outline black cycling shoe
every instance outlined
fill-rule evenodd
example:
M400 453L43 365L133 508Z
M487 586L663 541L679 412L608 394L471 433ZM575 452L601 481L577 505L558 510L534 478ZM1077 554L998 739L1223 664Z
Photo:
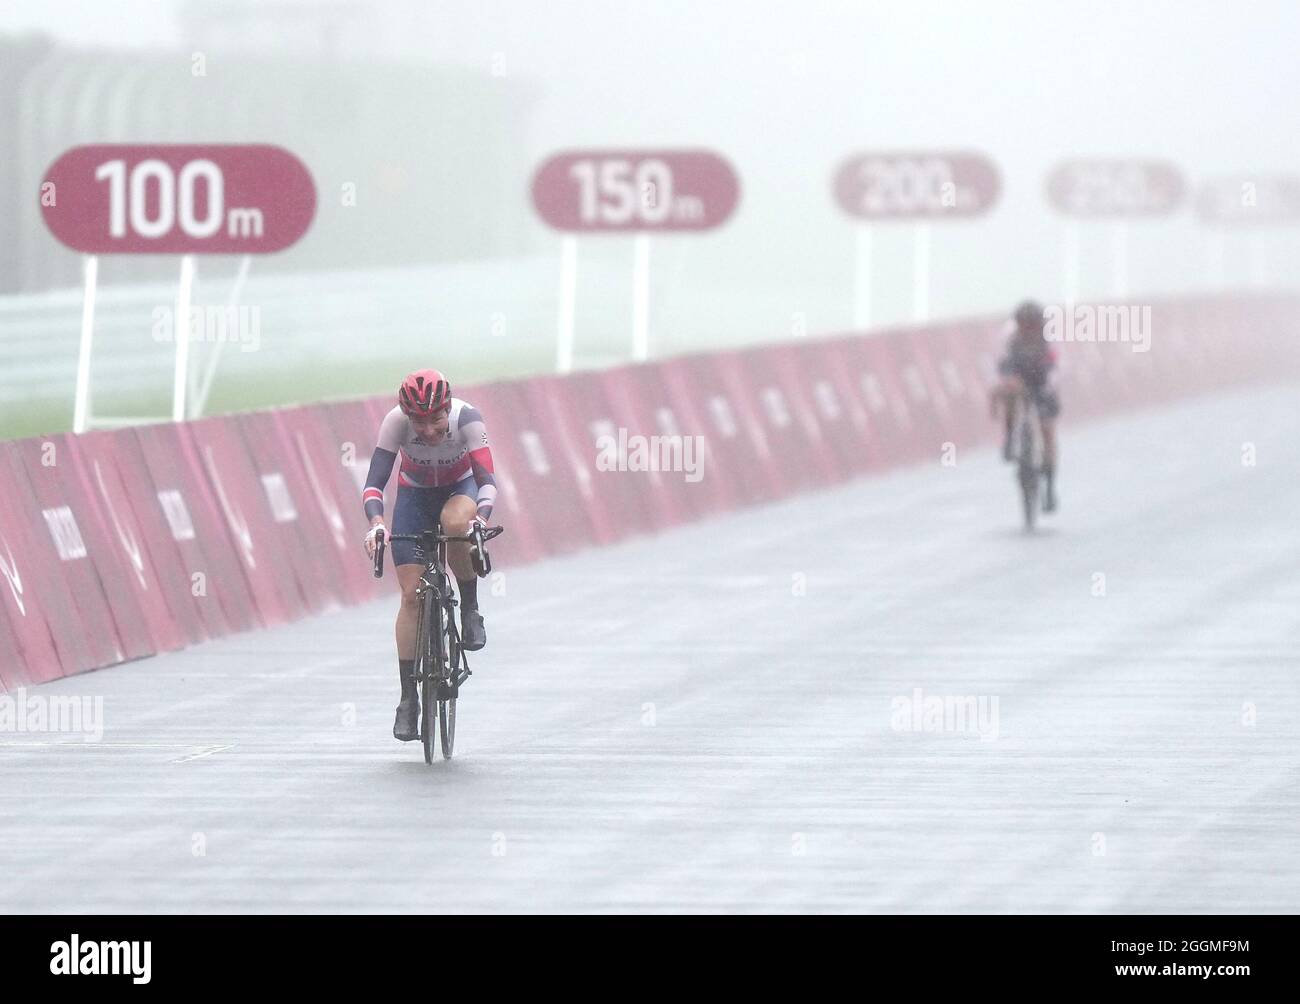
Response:
M486 636L484 622L481 614L475 608L462 608L461 621L461 639L462 647L468 651L477 651L483 648L486 642Z
M420 709L418 696L414 695L408 697L403 697L396 710L396 716L393 731L394 738L403 741L413 741L419 738L419 713Z

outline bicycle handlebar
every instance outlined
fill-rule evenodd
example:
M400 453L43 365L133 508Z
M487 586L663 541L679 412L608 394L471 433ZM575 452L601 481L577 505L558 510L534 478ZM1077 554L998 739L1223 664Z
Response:
M381 529L376 535L376 546L373 561L373 573L375 578L382 578L384 570L384 554L387 540L406 541L422 544L434 544L456 542L463 542L473 544L472 555L476 560L480 577L486 576L491 570L490 558L483 544L504 532L504 526L484 527L477 525L470 533L458 535L449 535L434 531L428 531L418 534L387 534Z

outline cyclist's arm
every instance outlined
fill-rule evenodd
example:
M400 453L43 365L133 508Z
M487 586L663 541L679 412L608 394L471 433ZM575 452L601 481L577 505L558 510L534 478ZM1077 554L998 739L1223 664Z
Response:
M379 430L376 447L373 453L362 497L365 514L372 525L382 521L384 510L384 490L390 477L399 451L406 422L405 416L395 407L384 419Z
M365 513L372 524L377 520L382 520L384 509L384 489L390 477L397 456L395 452L378 447L374 451L362 496Z
M494 466L485 423L477 409L467 405L462 411L459 428L463 441L466 445L471 463L471 470L477 486L477 506L479 518L485 523L489 521L496 500L497 490L494 475Z

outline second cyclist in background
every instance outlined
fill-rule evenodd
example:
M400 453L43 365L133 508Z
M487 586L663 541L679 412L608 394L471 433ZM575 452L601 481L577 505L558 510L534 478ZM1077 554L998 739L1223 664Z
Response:
M1047 513L1057 508L1055 485L1058 456L1055 424L1060 411L1059 393L1056 385L1057 355L1045 338L1046 317L1043 305L1027 299L1019 305L1013 314L1012 325L1005 352L997 368L1001 379L992 392L994 405L1002 404L1005 419L1003 449L1003 457L1010 462L1013 410L1009 403L1022 386L1037 409L1043 436L1043 474L1046 488L1043 507Z

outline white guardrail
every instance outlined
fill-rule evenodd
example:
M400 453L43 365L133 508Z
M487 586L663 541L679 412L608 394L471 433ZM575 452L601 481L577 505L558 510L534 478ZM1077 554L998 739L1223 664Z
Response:
M486 359L518 357L523 351L546 367L555 356L559 270L558 258L532 258L380 270L259 275L254 259L237 301L245 310L236 329L214 329L215 340L192 346L191 387L197 387L218 340L223 340L217 382L300 372L304 366L344 366L420 354L481 363ZM92 388L96 417L107 416L103 403L127 404L141 394L171 398L175 352L169 325L175 315L180 259L175 280L146 284L112 285L110 263L100 262L94 309ZM82 327L83 291L77 288L0 297L0 414L37 403L66 403L71 419ZM605 262L584 262L577 306L579 319L578 364L591 365L625 360L630 352L630 279L627 271ZM191 299L193 308L224 312L229 303L241 259L199 259Z

